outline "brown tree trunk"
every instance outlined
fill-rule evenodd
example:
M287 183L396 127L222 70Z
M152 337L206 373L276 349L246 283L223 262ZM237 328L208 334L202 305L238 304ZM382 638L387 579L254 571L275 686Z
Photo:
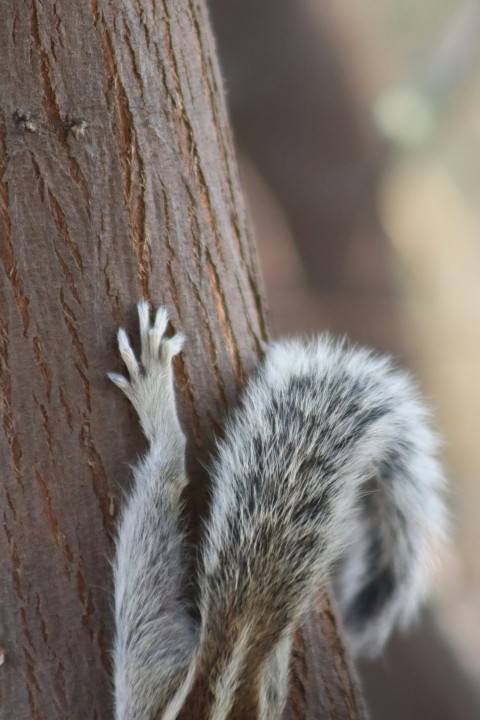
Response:
M362 72L353 69L359 50L352 39L362 34L357 18L369 3L365 0L352 3L351 12L344 12L337 0L241 0L210 0L213 24L217 34L221 64L225 67L233 126L241 147L278 201L293 236L302 265L302 287L293 299L284 288L286 267L278 287L272 287L277 277L275 264L267 269L267 288L270 280L269 296L277 301L272 311L273 332L293 327L298 333L312 327L327 329L335 334L347 334L356 341L399 354L404 351L395 304L390 263L390 249L377 218L378 182L387 160L387 149L365 119L365 108L370 102L357 80ZM262 203L257 204L253 188L253 210L262 222ZM259 234L259 247L270 245L267 233Z
M88 2L20 1L4 4L0 32L3 70L0 74L0 351L2 430L0 434L2 495L0 644L5 654L0 671L2 718L21 720L98 720L112 716L110 671L112 538L122 490L131 482L128 464L143 445L136 423L124 399L110 387L104 373L118 366L113 342L118 322L133 328L134 301L141 295L169 305L174 325L189 337L186 352L177 365L177 379L183 398L183 417L189 434L195 489L205 481L197 460L204 460L226 408L233 403L243 380L261 354L266 332L254 250L242 201L213 44L203 0L92 0ZM292 692L293 717L357 718L363 714L328 603L322 604L321 623L312 615L298 644ZM191 503L198 506L203 493L199 491Z

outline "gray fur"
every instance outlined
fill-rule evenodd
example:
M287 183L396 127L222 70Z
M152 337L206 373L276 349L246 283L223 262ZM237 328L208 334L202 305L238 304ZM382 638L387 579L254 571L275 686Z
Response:
M139 365L124 331L120 330L118 336L119 350L129 372L130 380L116 374L109 374L110 379L122 390L135 407L150 445L149 453L136 465L134 490L124 508L118 532L115 566L115 617L114 676L116 719L121 720L146 720L154 717L158 709L165 706L185 675L196 643L196 632L181 600L183 576L182 535L179 529L179 516L181 508L181 493L187 482L184 464L185 439L179 424L175 404L171 358L181 350L182 338L178 335L171 339L163 338L168 318L164 310L158 310L154 324L150 325L148 304L142 302L138 305L140 324L143 368Z
M432 549L443 533L442 473L435 458L435 440L428 427L426 413L408 376L394 369L390 361L323 337L308 342L294 341L274 343L244 393L243 402L227 422L224 440L219 444L212 470L213 491L210 517L207 521L199 579L200 628L193 626L181 598L183 577L182 538L179 528L180 492L187 481L184 468L184 438L176 416L170 359L182 347L177 338L163 339L167 318L162 310L150 329L148 306L139 303L144 373L140 369L123 330L119 334L119 347L132 379L110 376L135 405L151 449L135 470L135 488L124 512L118 535L115 580L116 606L115 683L117 720L153 720L157 712L165 720L175 720L190 691L198 698L198 718L226 720L234 707L248 715L252 706L260 720L281 720L287 697L291 637L303 614L336 566L335 584L348 642L354 653L378 653L395 625L405 625L413 615L426 587Z

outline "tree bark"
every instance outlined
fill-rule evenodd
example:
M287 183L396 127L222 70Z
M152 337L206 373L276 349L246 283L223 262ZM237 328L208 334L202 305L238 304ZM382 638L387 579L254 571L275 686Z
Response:
M234 403L243 380L261 355L267 332L251 232L244 209L216 59L203 0L114 0L18 2L5 4L0 31L3 70L0 74L0 350L2 429L0 434L2 491L0 644L5 654L0 670L2 718L21 720L96 720L112 716L110 671L112 538L122 491L130 482L129 462L144 446L129 404L109 386L104 373L118 367L114 337L119 322L134 330L134 304L139 295L169 306L174 327L184 330L189 344L175 367L184 423L189 438L193 487L190 509L201 507L206 477L201 469L226 409ZM320 616L312 614L298 643L292 683L292 717L361 718L361 706L328 603L323 602Z

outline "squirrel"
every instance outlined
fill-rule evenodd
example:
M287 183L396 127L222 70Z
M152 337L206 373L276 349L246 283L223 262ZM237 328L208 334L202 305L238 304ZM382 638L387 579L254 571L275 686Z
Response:
M182 493L188 482L185 467L185 441L176 410L172 358L181 351L185 339L181 333L167 338L168 312L161 307L151 321L149 304L143 300L138 303L141 349L139 362L123 329L118 330L118 348L130 378L112 372L108 375L134 406L150 448L134 469L134 488L124 506L118 530L114 568L115 602L114 683L116 720L176 720L190 693L195 693L198 719L227 720L235 716L280 720L286 708L292 637L306 611L332 572L340 616L353 655L378 653L395 625L405 626L414 615L426 587L435 544L442 539L445 523L442 471L436 458L436 439L428 425L428 415L408 374L396 369L391 360L324 335L312 340L290 340L271 343L255 375L247 383L240 406L231 413L211 467L212 487L210 514L205 524L198 584L199 620L195 620L185 600L185 539L181 529Z

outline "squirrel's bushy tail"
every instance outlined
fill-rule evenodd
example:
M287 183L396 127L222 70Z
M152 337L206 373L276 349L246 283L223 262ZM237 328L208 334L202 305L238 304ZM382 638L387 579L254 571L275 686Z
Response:
M215 467L211 516L208 520L200 581L202 628L198 662L207 682L211 704L239 692L239 686L258 682L258 671L271 656L275 646L293 630L307 605L335 566L339 603L350 644L355 652L374 652L380 649L394 624L403 624L411 617L423 592L431 558L431 544L443 535L444 513L441 495L443 477L435 457L436 442L427 424L427 414L408 375L395 369L389 360L323 337L313 342L290 341L272 345L255 377L249 382L242 404L228 421L225 438L219 446Z

